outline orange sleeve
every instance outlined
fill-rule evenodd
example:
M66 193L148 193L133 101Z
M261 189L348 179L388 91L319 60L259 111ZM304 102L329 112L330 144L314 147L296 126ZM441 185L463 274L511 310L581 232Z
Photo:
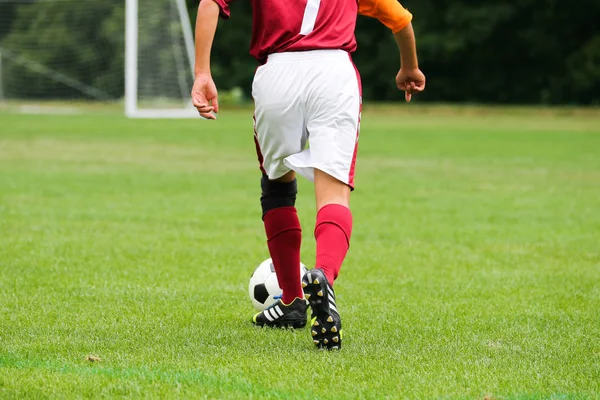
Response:
M396 0L358 0L358 13L365 16L372 17L377 19L394 33L398 32L405 28L412 20L412 14L407 10Z

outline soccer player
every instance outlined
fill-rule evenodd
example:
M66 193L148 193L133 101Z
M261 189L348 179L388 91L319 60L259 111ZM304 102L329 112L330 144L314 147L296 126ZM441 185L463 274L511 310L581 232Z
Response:
M396 77L397 87L404 91L407 100L425 88L425 78L418 66L414 34L411 23L412 15L395 0L251 0L253 11L253 26L250 52L260 63L254 78L252 92L255 103L254 138L262 175L260 200L268 247L283 294L280 300L252 318L255 324L262 326L305 327L307 318L307 299L312 309L311 336L317 348L341 349L342 327L335 299L333 285L348 250L352 231L352 216L349 206L350 194L354 187L355 164L362 104L360 76L349 55L357 48L354 33L358 13L377 18L393 32L400 50L401 67ZM226 19L230 17L229 0L201 0L196 25L196 50L195 81L192 93L193 103L203 117L214 120L219 110L217 90L211 76L210 54L219 16ZM296 173L314 181L317 212L314 234L316 241L316 267L300 277L301 228L295 206L297 192Z

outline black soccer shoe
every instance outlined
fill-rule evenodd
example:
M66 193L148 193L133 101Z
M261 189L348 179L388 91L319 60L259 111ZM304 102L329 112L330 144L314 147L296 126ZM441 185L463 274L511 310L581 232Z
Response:
M315 268L307 272L302 279L302 285L305 295L312 309L311 326L311 333L314 344L320 349L337 350L341 349L342 335L342 330L341 319L336 306L334 292L325 275L321 269Z
M281 299L276 302L263 311L258 313L253 316L252 321L255 325L272 327L293 328L305 328L307 321L307 305L305 300L300 298L295 298L291 304L287 305L284 304Z

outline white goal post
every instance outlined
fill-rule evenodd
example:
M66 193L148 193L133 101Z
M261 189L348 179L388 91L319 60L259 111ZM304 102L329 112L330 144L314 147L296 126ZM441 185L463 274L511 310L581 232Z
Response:
M185 0L0 0L0 107L18 112L31 113L79 112L85 110L123 110L128 118L201 118L192 105L190 93L193 85L194 43L192 27Z
M126 0L126 18L125 25L126 29L125 52L125 112L128 118L199 118L198 113L191 103L190 97L184 107L172 108L156 108L146 107L139 101L139 84L140 76L139 72L141 67L140 62L140 25L139 0ZM194 60L195 54L193 33L185 0L166 0L175 3L180 24L166 27L165 35L175 33L166 31L175 29L180 31L181 38L174 38L174 42L181 40L185 50L184 54L174 55L178 60L179 74L186 69L189 73L190 80L179 80L182 91L188 95L192 91L189 82L193 82L194 76ZM189 83L187 87L185 81Z

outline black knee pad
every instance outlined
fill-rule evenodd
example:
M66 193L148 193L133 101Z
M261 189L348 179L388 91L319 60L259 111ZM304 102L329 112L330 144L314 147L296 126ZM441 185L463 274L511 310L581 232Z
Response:
M268 211L277 208L294 206L295 204L297 192L297 183L296 179L290 182L285 182L270 181L266 175L263 175L261 182L262 193L261 198L261 202L263 217L265 216Z

